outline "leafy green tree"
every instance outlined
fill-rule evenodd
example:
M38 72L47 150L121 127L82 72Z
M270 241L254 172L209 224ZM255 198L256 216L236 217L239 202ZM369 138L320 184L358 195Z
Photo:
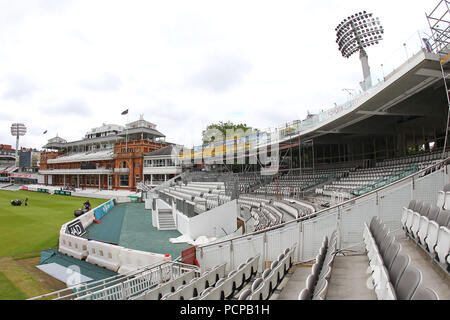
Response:
M260 130L250 127L243 123L235 124L230 121L224 122L219 120L219 123L213 123L207 126L205 130L202 131L202 137L203 145L214 141L218 138L214 132L222 133L222 138L226 140L227 134L227 130L233 130L237 132L244 133L243 136L247 136L257 134Z

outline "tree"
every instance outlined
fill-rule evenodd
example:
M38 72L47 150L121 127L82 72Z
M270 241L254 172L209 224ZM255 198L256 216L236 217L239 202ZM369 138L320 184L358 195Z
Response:
M218 130L222 135L223 139L226 139L227 135L227 130L232 130L244 132L244 136L248 136L256 134L260 131L259 130L248 126L242 123L238 124L235 124L230 121L225 122L221 121L218 123L213 123L207 126L206 129L202 131L202 137L203 145L215 141L218 137L214 133L215 130Z

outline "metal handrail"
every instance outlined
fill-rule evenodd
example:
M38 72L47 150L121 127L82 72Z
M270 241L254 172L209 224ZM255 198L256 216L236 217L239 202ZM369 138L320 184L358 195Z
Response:
M162 268L162 266L167 265L174 266L174 265L178 266L182 268L186 268L195 270L199 267L176 261L166 261L162 262L158 262L154 264L135 270L130 271L126 273L120 275L116 275L100 280L85 283L76 285L63 289L42 295L33 297L26 300L36 300L55 295L59 297L55 299L65 299L84 294L90 293L94 290L99 289L103 289L113 284L122 282L126 279L130 279L136 277L136 276L145 272L152 271L153 269ZM72 293L62 296L61 294L70 290ZM85 288L79 291L80 287L84 287Z

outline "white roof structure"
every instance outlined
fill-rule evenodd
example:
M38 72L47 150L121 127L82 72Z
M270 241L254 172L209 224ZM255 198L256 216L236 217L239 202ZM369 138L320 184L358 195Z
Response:
M83 162L103 160L112 160L114 156L113 152L115 151L112 149L108 149L104 150L91 152L79 153L63 156L53 159L48 160L47 163L51 164L62 163L79 162Z
M105 122L102 126L94 128L91 129L86 135L94 134L98 133L102 133L115 131L119 132L125 129L124 128L124 127L120 125L112 124L105 124Z
M64 139L58 136L55 137L48 140L49 143L66 143L68 142Z

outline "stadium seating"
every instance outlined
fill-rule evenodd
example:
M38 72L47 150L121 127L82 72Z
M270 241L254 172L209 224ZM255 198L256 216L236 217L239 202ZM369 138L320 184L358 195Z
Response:
M218 300L231 299L236 292L238 291L255 276L259 261L260 255L250 258L244 263L240 264L236 269L231 271L227 276L223 275L220 279L216 281L214 286L206 289L200 293L199 300Z
M298 300L325 300L328 289L328 287L334 260L337 252L337 233L335 230L328 240L328 237L324 237L323 241L310 275L306 278L306 287L299 293Z
M186 182L186 184L174 182L166 187L162 188L158 191L160 195L165 194L164 198L167 202L169 198L180 198L194 203L194 209L197 214L207 211L231 201L231 197L225 194L224 182Z
M326 169L305 169L289 172L286 174L281 173L275 176L270 183L261 186L252 192L257 194L272 195L281 195L285 197L297 197L305 190L313 187L328 180L347 175L350 168L328 168Z
M377 162L375 167L371 168L354 168L348 171L348 175L338 176L330 182L315 190L316 194L328 196L332 196L338 193L344 197L349 199L373 190L420 170L439 162L442 156L439 151L434 153L426 153L419 155L386 160ZM439 204L443 201L442 197L448 195L440 195Z
M182 276L164 283L160 284L154 288L136 297L135 300L188 300L192 298L197 297L206 290L211 290L218 280L224 276L225 270L225 264L221 264L199 275L195 271L191 271L182 275Z
M293 257L297 245L295 244L290 248L288 248L278 256L278 258L271 263L270 267L265 269L260 276L253 282L249 291L243 291L239 296L238 300L268 300L279 285L291 266L293 261Z
M386 227L377 217L373 217L368 227L365 223L364 232L364 241L369 259L369 263L373 271L372 278L376 295L379 300L409 300L413 298L418 288L421 288L422 276L421 271L411 264L410 256L401 252L401 246L397 244ZM420 297L433 299L437 299L437 295L428 294L433 290L429 289L420 289L421 291L416 294L416 300Z
M448 272L449 266L447 259L449 254L450 246L450 210L442 209L445 205L442 199L443 190L438 192L438 198L436 207L428 203L414 200L409 203L408 208L403 208L401 222L406 234L431 256L432 259Z
M172 293L176 291L176 288L178 288L184 284L189 283L194 279L197 271L193 270L182 274L181 276L158 285L152 289L134 298L134 300L160 300L168 296Z

